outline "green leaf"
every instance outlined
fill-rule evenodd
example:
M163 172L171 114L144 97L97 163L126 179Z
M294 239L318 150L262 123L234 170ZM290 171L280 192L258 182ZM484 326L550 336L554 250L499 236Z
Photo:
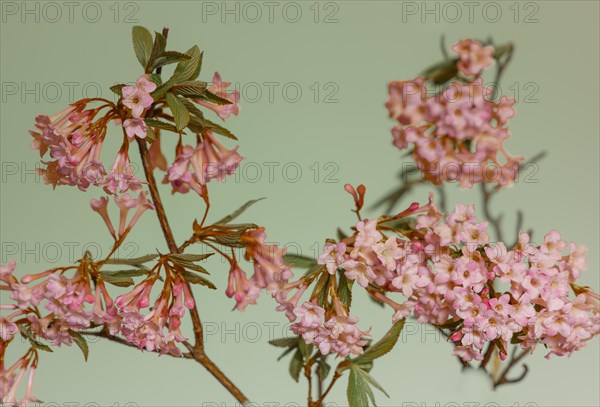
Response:
M134 51L139 62L145 68L150 58L153 48L153 42L151 33L146 28L139 26L134 26L132 30L132 36Z
M178 261L175 263L187 269L202 273L209 275L210 273L203 267L199 265L190 262Z
M352 368L357 371L357 373L361 376L372 386L379 390L383 393L389 398L389 395L379 383L368 373L359 367ZM375 406L375 401L372 397L372 401Z
M152 97L154 101L157 101L167 94L167 93L171 88L174 83L171 79L166 82L161 85L160 85L151 93L151 97Z
M350 308L352 301L352 289L354 280L348 280L345 276L345 274L340 274L339 282L337 291L340 302L347 308Z
M168 255L169 258L179 260L186 262L195 262L199 261L204 260L213 255L214 253L210 252L212 253L202 254L190 254L186 253L176 254L172 254Z
M125 84L117 84L110 87L110 89L111 91L121 97L122 97L122 88L128 85Z
M303 356L300 350L298 349L295 353L290 362L289 368L289 372L293 379L297 382L299 381L300 373L303 367Z
M397 321L390 329L378 342L371 346L361 355L353 359L353 362L359 364L368 363L388 353L393 349L404 326L405 320Z
M161 33L155 32L155 37L152 50L147 62L145 66L145 73L150 73L154 71L156 59L162 55L166 48L166 39Z
M197 46L192 46L185 54L191 57L187 60L179 62L177 66L173 75L173 79L175 83L193 80L197 78L199 74L203 55Z
M283 256L286 263L293 263L294 267L304 268L308 268L316 266L317 262L311 257L291 254L287 254Z
M99 274L106 283L120 287L128 287L135 284L133 279L130 277L122 275L111 275L104 272L100 272Z
M169 123L163 122L159 120L153 119L144 119L147 126L164 130L171 131L177 133L179 133L174 125Z
M356 373L361 370L351 369L350 371L347 390L347 396L350 407L365 407L369 406L369 399L373 400L374 396L368 383L360 373Z
M277 347L283 347L285 348L290 347L294 347L298 346L299 341L299 337L288 337L286 338L280 338L269 341L269 345L270 344Z
M171 87L170 92L187 97L194 99L198 98L205 90L207 85L206 82L200 81L186 81L175 84Z
M213 131L214 132L229 138L236 140L238 140L236 136L227 129L223 127L218 124L211 121L207 119L203 119L203 126L208 129Z
M176 129L181 132L188 124L190 120L190 115L187 109L181 100L176 96L170 93L166 93L166 98L168 105L172 112L174 117Z
M357 365L351 364L347 391L347 395L350 407L365 407L369 406L369 401L374 406L376 406L375 397L371 388L371 386L375 387L389 397L387 393L383 388L372 376Z
M205 286L211 289L216 289L216 287L213 283L206 279L196 274L186 271L182 273L184 280L192 284L197 284Z
M19 329L21 334L23 338L28 339L33 348L44 351L49 352L53 352L53 350L48 346L42 343L37 340L34 334L29 328L24 326L25 325L19 325Z
M205 90L202 94L198 95L198 98L211 103L219 105L228 105L233 103L233 102L225 98L219 96L207 90Z
M134 258L112 258L105 261L105 264L118 264L137 265L149 262L155 260L160 255L156 254L150 254Z
M299 337L298 342L298 347L302 354L305 360L308 361L310 358L314 349L314 345L310 344L308 344L304 341L302 337Z
M152 66L152 70L169 64L178 63L182 61L189 60L190 56L179 52L173 51L165 51L159 56L153 60Z
M88 359L89 353L89 348L86 340L80 333L70 330L69 329L69 333L73 340L81 350L83 354L85 361L89 360Z
M125 270L115 270L103 271L99 272L103 275L103 277L107 275L114 277L137 277L141 276L146 275L149 273L149 269L127 269Z
M247 202L235 211L216 222L214 223L217 224L226 224L230 222L239 216L244 212L251 206L256 203L267 198L261 198L255 199Z
M195 116L200 119L204 120L204 115L202 111L198 109L194 103L188 99L183 98L182 101L188 110L190 114L194 115Z
M323 358L319 360L318 370L318 374L321 380L325 380L329 374L331 370L331 367Z

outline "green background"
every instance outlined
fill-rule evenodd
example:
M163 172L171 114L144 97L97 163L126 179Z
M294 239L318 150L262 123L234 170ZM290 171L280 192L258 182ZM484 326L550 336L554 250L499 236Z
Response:
M246 213L242 219L266 226L270 241L301 248L308 255L339 227L352 225L351 201L342 188L345 182L366 184L368 203L397 186L402 153L391 146L391 122L384 107L387 81L411 78L428 65L441 59L440 36L445 34L449 46L461 37L492 38L498 43L516 42L516 54L503 80L502 93L512 96L519 89L516 117L511 122L510 152L528 157L546 149L550 155L528 171L530 183L522 180L496 197L493 210L505 212L506 235L513 236L515 210L524 210L526 227L535 229L535 239L556 227L565 239L589 246L589 270L582 278L583 284L599 289L598 153L599 149L599 2L586 1L496 2L503 15L495 22L495 7L479 1L471 22L464 2L456 2L464 15L454 24L455 11L435 2L358 1L277 3L271 23L267 6L261 1L262 18L253 23L255 10L236 2L149 1L112 2L78 2L71 22L64 2L56 2L62 9L61 17L44 2L2 2L1 47L2 70L1 141L2 180L1 201L2 262L16 257L19 273L29 273L69 261L69 246L79 257L84 247L107 251L111 240L99 218L89 209L88 200L101 192L82 193L71 188L50 189L29 173L39 157L28 147L35 113L54 113L70 102L67 82L73 82L75 98L81 98L84 84L91 97L99 85L107 98L110 84L132 81L141 73L130 43L131 26L138 24L156 30L170 26L169 49L182 50L196 43L205 51L202 79L209 81L217 69L225 80L238 82L243 90L240 115L226 123L240 138L240 152L246 159L237 178L210 184L213 221L252 198L269 197ZM486 378L477 371L461 373L448 345L430 331L412 324L391 355L377 362L373 374L392 397L378 395L379 405L484 405L490 401L502 405L597 406L600 353L598 338L572 357L545 360L543 347L527 360L531 371L524 382L492 392ZM46 402L110 405L132 403L142 406L234 405L232 399L199 364L130 350L112 342L90 343L91 356L86 364L76 348L62 348L41 358L35 393ZM286 331L286 318L273 310L274 302L265 295L243 314L231 310L233 302L224 296L227 265L214 260L209 266L219 291L197 290L200 312L208 328L206 351L255 403L305 404L306 383L295 384L287 373L287 361L276 362L279 351L266 344L273 330L276 338ZM165 204L179 242L188 237L193 218L201 215L201 199L192 195L171 197L164 187ZM132 234L125 256L166 249L156 220L147 213ZM355 311L363 328L371 326L375 339L389 328L391 311L380 311L361 295L356 295ZM480 203L478 193L451 186L449 200ZM345 406L345 378L331 393L330 402ZM212 6L239 10L239 18L202 13ZM440 10L436 15L402 14L410 6ZM121 137L116 133L103 152L108 163ZM413 192L409 200L426 201L428 186ZM279 83L271 100L266 82ZM293 104L295 87L303 89L301 98ZM34 15L19 15L23 6L34 10ZM298 7L303 14L297 23L285 21L294 19ZM314 82L321 90L315 101ZM269 178L269 165L276 169ZM255 83L263 94L257 97Z

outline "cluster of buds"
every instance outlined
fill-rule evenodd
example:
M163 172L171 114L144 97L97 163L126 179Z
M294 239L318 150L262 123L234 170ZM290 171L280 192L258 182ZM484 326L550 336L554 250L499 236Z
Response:
M390 117L398 121L398 125L392 129L393 143L399 149L412 149L412 154L418 167L429 181L438 185L444 182L458 182L462 188L471 188L474 184L483 182L506 186L511 185L517 178L521 157L510 155L502 145L509 137L507 125L509 119L514 116L513 104L516 100L503 96L497 101L492 100L495 91L484 85L481 72L493 64L493 47L484 47L473 40L464 40L452 47L459 55L457 67L467 78L457 76L438 93L429 94L425 77L420 76L412 80L391 82L388 86L389 98L386 104Z

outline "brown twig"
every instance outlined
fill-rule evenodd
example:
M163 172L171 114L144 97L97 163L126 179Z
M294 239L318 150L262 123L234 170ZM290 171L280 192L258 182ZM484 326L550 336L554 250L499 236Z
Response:
M197 302L194 300L195 305L190 311L192 321L195 340L195 344L193 347L188 343L184 343L192 355L194 359L212 374L240 403L246 404L250 401L247 398L218 367L206 354L204 348L202 323L196 306ZM157 186L156 180L154 176L146 141L138 138L137 140L143 167L152 200L155 206L158 219L170 252L175 254L180 252L175 240L167 218ZM163 28L163 35L166 39L168 35L168 28ZM189 292L192 293L190 284L186 283L190 289ZM158 68L156 73L160 73L160 68ZM149 116L153 111L149 110Z
M510 361L497 380L494 381L493 385L494 389L502 385L507 384L516 383L522 381L526 376L529 370L527 364L523 364L523 371L521 375L513 379L509 379L507 376L511 369L525 357L529 354L529 350L524 350L517 355L517 347L514 347L512 352Z

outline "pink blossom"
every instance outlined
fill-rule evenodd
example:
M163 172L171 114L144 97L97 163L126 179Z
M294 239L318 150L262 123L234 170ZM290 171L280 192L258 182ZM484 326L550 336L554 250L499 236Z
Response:
M212 83L208 88L208 91L230 102L229 104L219 104L201 100L196 100L197 103L214 111L222 120L226 120L232 114L237 116L239 112L239 108L238 104L240 96L238 91L234 91L230 93L227 92L227 88L232 84L229 82L223 82L219 73L215 72Z
M141 139L146 138L147 132L147 126L145 122L142 118L135 118L131 119L126 119L123 125L125 129L127 135L131 140L137 136Z
M467 76L476 75L480 74L483 70L493 66L495 62L493 57L494 49L492 46L484 46L479 42L468 39L457 42L452 48L459 56L459 61L457 65L460 71Z
M325 243L323 250L318 259L318 264L325 265L330 275L336 274L337 269L345 260L346 244L342 242L336 244L330 243Z

